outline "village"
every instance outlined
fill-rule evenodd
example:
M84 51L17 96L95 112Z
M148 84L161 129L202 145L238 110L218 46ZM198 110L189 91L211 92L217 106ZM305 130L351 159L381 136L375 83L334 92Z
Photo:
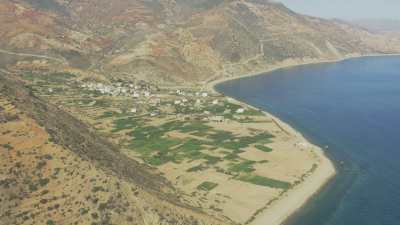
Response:
M226 98L218 94L211 94L202 90L185 89L185 90L180 89L172 90L168 88L162 89L146 84L137 84L118 82L109 84L90 82L78 85L78 87L84 91L92 92L98 96L120 97L130 99L133 106L129 108L120 109L133 115L148 116L152 117L166 115L174 115L178 118L186 118L190 117L198 120L220 122L225 122L231 119L239 120L244 119L247 111L254 114L254 110L241 107L233 104L234 99ZM50 95L54 91L49 88ZM90 103L95 105L95 102Z

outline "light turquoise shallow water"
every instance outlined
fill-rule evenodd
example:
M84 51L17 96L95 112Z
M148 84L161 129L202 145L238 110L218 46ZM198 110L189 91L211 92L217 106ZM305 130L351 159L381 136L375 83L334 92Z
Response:
M272 113L291 125L304 134L311 141L322 146L330 146L326 151L336 164L339 174L327 187L287 223L291 225L400 225L400 56L360 58L334 63L302 66L274 71L265 76L251 77L227 82L220 84L216 87L220 92Z

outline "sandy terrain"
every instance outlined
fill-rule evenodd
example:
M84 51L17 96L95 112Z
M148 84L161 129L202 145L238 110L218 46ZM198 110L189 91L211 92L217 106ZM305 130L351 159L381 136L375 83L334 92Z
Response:
M280 149L274 154L270 154L271 159L270 163L266 164L269 168L272 164L273 169L267 169L266 167L258 165L257 170L258 174L273 178L282 180L293 181L292 177L296 175L296 171L303 170L307 163L313 160L318 164L315 170L311 171L304 177L304 181L290 189L277 199L273 199L263 208L254 215L255 216L246 222L251 225L280 225L290 216L299 209L315 194L337 173L333 164L325 155L321 148L312 144L299 133L287 124L265 111L266 116L272 118L276 126L282 128L291 138L285 140L275 141L268 146L274 149ZM341 60L315 61L312 60L307 62L291 62L283 63L279 65L273 66L257 74L249 74L237 77L231 77L219 79L211 82L206 85L206 89L211 90L216 92L215 87L218 83L234 79L238 79L246 77L261 75L278 69L292 66L340 61ZM310 159L304 158L305 154L296 154L300 157L304 157L301 160L291 161L289 157L284 156L292 156L296 151L288 152L293 145L312 151L314 158ZM240 156L250 159L259 157L264 153L255 154L247 151ZM283 169L277 165L274 168L274 162L282 163L283 161L288 163L284 165L291 165ZM340 60L359 57L358 55L350 55ZM248 105L242 102L234 100L238 103L248 107Z
M313 148L313 152L315 153L319 160L317 169L306 178L305 181L291 189L286 193L277 201L276 201L268 207L253 220L250 224L253 225L278 225L283 223L287 218L298 210L332 178L336 173L333 163L327 158L322 149L308 142L303 136L288 125L275 118L276 121L286 130L297 137L302 143L309 143Z

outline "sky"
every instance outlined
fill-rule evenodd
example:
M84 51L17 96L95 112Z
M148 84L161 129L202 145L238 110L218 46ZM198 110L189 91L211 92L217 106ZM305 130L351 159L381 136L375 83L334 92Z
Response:
M300 13L319 17L330 18L335 18L351 20L358 19L400 19L400 0L277 0L283 3L291 9L295 11Z

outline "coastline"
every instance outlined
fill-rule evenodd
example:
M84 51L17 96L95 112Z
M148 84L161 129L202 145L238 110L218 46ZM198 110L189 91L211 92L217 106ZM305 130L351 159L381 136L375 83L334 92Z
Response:
M325 59L317 60L319 59L305 61L297 63L290 63L286 64L284 63L276 65L272 65L268 67L251 72L245 74L239 75L229 76L223 77L219 77L213 80L207 82L203 84L206 90L215 93L219 93L215 88L215 86L226 81L237 80L250 77L261 76L274 71L282 69L288 69L293 67L311 65L315 65L328 63L332 63L344 61L351 59L363 58L368 57L381 57L396 56L400 56L400 53L393 53L391 54L368 54L364 55L358 54L350 54L346 56L340 58L334 59ZM247 104L242 102L242 104L249 105Z
M263 111L265 115L273 118L274 122L288 133L301 141L309 144L317 155L319 159L319 163L318 168L301 183L285 193L276 200L266 204L265 208L258 209L252 218L250 218L246 224L253 225L280 225L285 223L288 219L291 216L304 206L314 195L318 194L321 189L336 175L337 171L332 161L327 156L322 148L313 144L309 141L299 132L289 125L270 113L265 111ZM264 75L273 71L297 66L318 64L338 62L356 58L370 57L391 56L399 56L400 54L372 54L368 55L350 55L338 59L324 60L310 60L309 62L305 62L273 66L262 71L231 77L225 77L211 81L206 84L206 88L210 91L217 93L219 93L215 87L217 84L232 80L242 79L243 78ZM238 100L232 99L239 104L252 108L254 107Z
M322 148L313 144L309 141L299 132L275 116L265 111L261 111L267 116L273 119L273 121L287 133L296 138L300 142L307 143L319 158L318 166L317 169L302 182L286 192L274 201L270 202L266 202L266 206L260 209L257 209L256 213L244 224L249 225L280 225L284 224L286 220L300 209L330 181L336 174L336 169L333 163L326 155ZM243 102L233 99L236 103L247 107L256 108Z
M309 199L319 192L336 174L336 170L332 161L328 158L323 150L310 142L300 133L293 128L276 117L268 113L265 113L277 123L292 135L299 139L299 141L309 144L317 155L319 159L319 163L317 169L301 183L288 191L265 209L255 216L254 220L250 221L249 225L266 225L267 222L270 225L281 225L292 215L307 203Z

